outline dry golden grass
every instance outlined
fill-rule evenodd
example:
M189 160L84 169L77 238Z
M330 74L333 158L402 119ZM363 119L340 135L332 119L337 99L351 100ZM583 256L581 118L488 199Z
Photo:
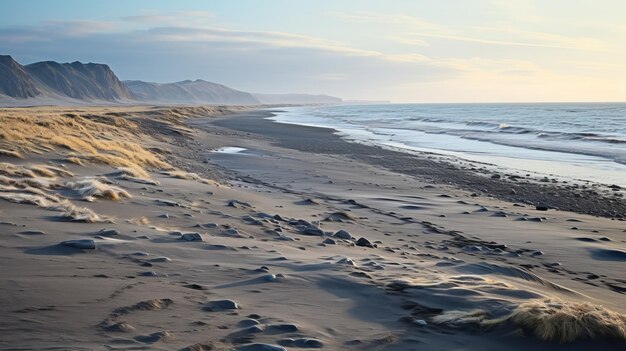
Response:
M626 341L626 316L609 310L604 307L587 303L569 302L553 299L534 300L520 304L509 315L491 320L486 312L481 310L469 311L446 311L432 318L433 323L443 324L459 327L470 325L488 328L500 325L510 325L519 330L522 335L537 338L544 341L563 343L569 343L581 340L613 340Z
M156 155L142 147L139 143L143 137L134 122L121 117L105 114L101 115L66 113L61 109L44 108L18 109L0 109L0 149L9 154L21 155L25 153L40 153L56 151L66 153L68 161L77 164L88 162L105 164L111 166L132 168L143 177L149 177L145 168L163 170L173 169L167 162L163 161Z
M15 203L34 205L46 209L61 212L60 217L72 221L92 223L110 221L109 219L99 216L90 209L73 205L70 201L56 194L49 194L42 189L22 184L21 187L9 185L0 185L0 199ZM14 181L19 182L19 180Z
M12 177L19 176L19 177L36 178L37 176L33 171L24 167L8 163L0 162L0 175Z
M189 180L193 180L198 181L205 184L216 186L220 186L220 184L212 180L204 178L199 175L195 173L186 172L181 170L176 170L172 171L168 171L162 172L164 174L174 178Z
M132 218L126 221L129 223L137 225L148 225L150 222L148 218L144 216L140 217L138 217Z
M4 149L0 149L0 156L6 156L18 158L23 158L23 156L20 152L16 151L8 150Z
M606 309L601 306L584 303L567 302L556 300L544 300L542 301L533 301L522 304L514 310L512 314L507 319L523 330L525 334L531 335L543 340L564 343L583 339L600 340L617 340L626 341L626 316Z
M70 172L61 168L47 165L35 164L37 165L17 165L0 161L0 175L3 175L13 177L17 176L21 177L34 178L40 177L53 178L57 176L66 177L73 177L74 175Z
M67 157L66 160L67 161L74 164L81 166L84 166L84 164L80 158L73 156L69 156L71 157Z
M100 198L115 201L117 201L123 198L129 198L132 196L126 191L118 187L106 183L106 181L102 181L95 179L84 179L79 181L66 183L65 187L72 190L75 190L83 200L92 201L96 198Z

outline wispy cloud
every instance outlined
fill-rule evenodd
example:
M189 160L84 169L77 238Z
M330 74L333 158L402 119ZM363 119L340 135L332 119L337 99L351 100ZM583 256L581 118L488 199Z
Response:
M610 46L602 40L584 37L575 37L546 32L524 30L510 26L489 26L479 27L475 26L459 27L445 26L416 17L400 14L388 14L368 12L346 13L329 12L328 14L349 22L371 22L401 27L405 30L411 30L410 34L397 36L394 41L406 44L412 43L419 45L424 42L422 38L430 38L446 40L460 41L485 45L510 46L575 50L607 50ZM519 4L526 4L522 0Z

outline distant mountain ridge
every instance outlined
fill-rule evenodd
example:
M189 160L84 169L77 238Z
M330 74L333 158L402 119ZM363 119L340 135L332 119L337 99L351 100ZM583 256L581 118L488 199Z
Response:
M330 104L341 103L343 99L327 95L298 94L269 94L255 93L254 97L264 104Z
M120 81L107 64L73 62L69 63L60 63L53 61L44 61L23 66L7 55L0 55L0 105L15 106L37 105L48 104L52 105L73 104L110 103L181 104L232 104L245 105L268 104L315 104L340 103L342 99L324 95L292 94L254 94L238 90L219 84L198 79L169 83L155 83L136 80Z
M124 81L124 83L134 95L137 100L149 102L170 103L213 104L259 104L260 102L252 94L236 90L223 85L198 79L194 81L188 80L172 83L155 83L139 81Z
M72 99L90 101L118 101L133 100L133 95L119 80L113 72L107 65L91 63L85 64L79 62L67 63L59 63L51 61L45 61L23 66L18 63L10 56L0 56L0 93L13 99L45 98L71 101Z
M23 66L14 61L11 56L0 55L0 94L16 98L27 98L34 97L41 94L34 79L26 71Z
M101 100L109 101L118 100L129 100L133 98L126 86L122 84L114 73L107 65L91 63L84 64L79 62L65 63L61 64L53 61L45 61L24 66L27 72L37 80L58 94L67 96L76 99Z

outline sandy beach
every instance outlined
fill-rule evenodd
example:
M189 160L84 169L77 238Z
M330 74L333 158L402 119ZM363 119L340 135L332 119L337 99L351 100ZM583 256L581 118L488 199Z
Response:
M411 154L345 141L327 129L280 124L265 119L273 112L251 107L135 107L44 107L1 109L0 119L0 349L6 350L301 350L619 350L626 347L626 203L623 190L597 185L592 192L566 184L492 174L466 162L431 154Z

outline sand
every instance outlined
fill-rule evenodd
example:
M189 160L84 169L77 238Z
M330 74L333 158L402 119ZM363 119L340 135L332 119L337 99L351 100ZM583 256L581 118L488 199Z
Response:
M551 203L549 211L536 210L533 186L518 185L532 200L511 202L490 192L491 179L479 194L459 184L461 175L451 184L443 181L443 166L419 173L417 168L438 160L426 158L410 167L389 159L387 151L367 151L337 138L326 130L289 126L291 142L280 126L259 119L267 112L225 115L240 108L201 110L140 107L107 109L84 107L70 113L107 118L113 113L136 123L134 142L168 166L143 166L144 175L84 158L83 166L66 161L70 151L56 146L37 154L8 142L1 148L20 152L21 158L2 153L0 161L25 168L43 164L65 170L45 179L55 185L36 188L48 196L56 196L99 217L100 221L75 221L57 208L0 200L0 349L293 350L303 349L348 350L617 350L626 346L622 335L626 310L626 232L622 213L603 217L611 207L605 204L558 210L560 202ZM32 119L31 109L15 110ZM7 176L15 182L24 176Z

